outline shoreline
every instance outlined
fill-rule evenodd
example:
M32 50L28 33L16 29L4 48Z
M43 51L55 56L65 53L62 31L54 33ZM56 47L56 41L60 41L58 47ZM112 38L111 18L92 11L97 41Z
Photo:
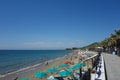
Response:
M10 72L9 72L1 75L0 73L0 80L12 80L16 77L21 77L27 74L29 75L30 74L37 71L45 66L45 62L47 61L44 61L33 65L27 66L29 67L21 68L21 69ZM69 56L72 56L74 52L75 51L72 52L67 54L61 57L59 57L52 59L48 60L48 61L50 64L61 59L63 59Z

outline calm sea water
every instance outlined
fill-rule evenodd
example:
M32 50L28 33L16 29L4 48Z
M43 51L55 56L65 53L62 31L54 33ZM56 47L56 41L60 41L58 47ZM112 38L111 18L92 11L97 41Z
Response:
M51 60L59 57L63 57L63 56L67 55L73 51L65 50L0 50L0 74L3 74L17 70L22 68L36 64L47 60Z

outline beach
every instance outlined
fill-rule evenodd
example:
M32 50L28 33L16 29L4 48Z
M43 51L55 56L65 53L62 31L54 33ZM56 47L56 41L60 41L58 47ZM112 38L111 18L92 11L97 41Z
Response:
M31 66L18 70L11 73L6 74L6 76L1 78L0 80L13 80L17 77L20 78L29 78L31 80L39 80L33 76L35 74L33 73L40 72L46 72L47 68L52 68L58 65L65 63L67 61L74 62L74 64L78 63L79 62L78 58L79 59L78 55L78 51L74 51L74 53L67 55L66 55L62 57L56 58L52 60L47 61L40 63L39 63L35 65ZM52 75L49 73L48 73L47 72L48 76ZM43 79L46 80L47 80L48 77L47 77L45 78ZM57 75L58 76L57 74L53 74L53 75ZM45 63L49 62L48 63L48 64Z
M32 80L37 80L37 79L33 77L34 72L44 72L48 69L46 68L52 68L65 62L66 61L70 61L70 57L65 58L67 57L63 58L61 58L57 60L52 61L54 62L49 62L48 65L46 65L40 69L36 70L37 71L32 72L32 74L23 75L22 77L27 77L31 79ZM46 80L46 78L44 79Z
M31 75L32 77L34 73L40 71L45 71L45 69L49 67L54 67L52 66L57 65L64 62L64 60L67 60L65 59L73 53L66 53L68 54L64 53L59 53L64 55L65 56L59 57L57 57L49 60L45 59L47 60L48 64L48 66L45 66L46 62L46 61L43 61L41 62L27 67L19 69L20 70L16 70L12 72L7 72L6 74L0 75L0 80L12 80L17 77L19 78L22 77L30 77L30 80L32 78ZM57 55L59 56L59 54ZM52 56L54 56L53 54Z
M50 62L48 62L48 65L44 65L44 66L37 70L32 72L32 73L21 76L22 77L26 78L26 77L31 79L32 80L39 80L33 76L35 72L46 72L47 68L52 68L58 65L65 63L66 61L70 61L71 63L71 59L72 57L73 61L77 61L77 58L76 58L78 54L77 55L77 51L75 51L72 55L68 55L54 60ZM48 73L48 76L50 76L52 74ZM49 77L42 79L44 80L48 80L46 79ZM52 75L57 75L58 74L54 74Z

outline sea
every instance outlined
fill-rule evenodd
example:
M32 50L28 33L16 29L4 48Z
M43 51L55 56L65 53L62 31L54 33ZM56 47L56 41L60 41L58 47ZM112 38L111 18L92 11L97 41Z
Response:
M26 67L37 64L43 62L51 60L58 58L63 57L65 56L73 53L73 51L69 50L0 50L0 75L5 75L3 74L9 73L14 71L19 70Z

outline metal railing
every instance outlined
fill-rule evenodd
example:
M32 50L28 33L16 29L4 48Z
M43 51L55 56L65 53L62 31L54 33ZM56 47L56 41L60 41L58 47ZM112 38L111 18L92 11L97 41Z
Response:
M99 63L101 54L99 51L98 54L92 57L90 57L90 58L85 60L84 62L87 61L92 61L91 64L92 62L91 67L88 68L87 72L86 72L81 76L80 80L91 80L91 69L94 69L94 67L97 71L97 67Z

